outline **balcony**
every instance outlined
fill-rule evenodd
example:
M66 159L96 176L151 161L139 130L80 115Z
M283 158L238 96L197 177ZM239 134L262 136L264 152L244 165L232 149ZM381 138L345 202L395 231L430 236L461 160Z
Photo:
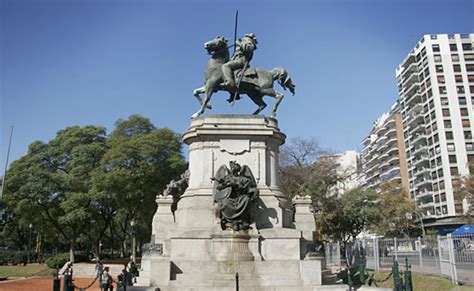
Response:
M425 186L430 185L431 187L432 181L430 178L423 178L425 179L417 180L415 182L415 187L419 189L424 187L421 186Z
M423 189L425 190L415 192L415 198L420 198L430 195L432 195L433 192L426 189Z
M422 145L418 146L414 146L414 148L412 150L412 154L426 153L427 153L427 152L429 148L427 145Z
M425 141L425 145L426 143L426 137L428 137L424 134L416 134L413 138L413 140L411 142L412 145L415 145L422 141Z

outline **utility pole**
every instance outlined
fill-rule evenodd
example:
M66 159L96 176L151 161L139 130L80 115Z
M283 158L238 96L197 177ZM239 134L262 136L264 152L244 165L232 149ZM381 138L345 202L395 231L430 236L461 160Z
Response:
M13 124L11 127L10 133L9 142L7 150L6 160L5 164L4 173L2 181L2 186L0 194L0 202L3 198L3 194L5 190L7 185L6 182L7 170L8 166L11 143L13 131Z

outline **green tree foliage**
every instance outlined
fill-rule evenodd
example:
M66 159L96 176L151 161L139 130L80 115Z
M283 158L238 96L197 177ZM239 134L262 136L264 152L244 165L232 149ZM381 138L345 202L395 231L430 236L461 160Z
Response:
M321 149L317 141L313 138L306 139L302 138L295 138L283 147L280 156L283 191L291 198L297 195L304 196L308 195L312 198L313 208L316 213L315 217L320 238L332 239L346 241L360 233L366 226L378 219L378 209L376 205L377 194L373 191L360 188L349 190L342 195L338 195L333 189L339 183L343 182L354 173L346 173L338 168L337 160L327 157L321 157L326 152Z
M109 149L102 159L100 170L96 172L94 178L95 190L98 194L104 200L102 204L114 202L116 212L113 218L113 232L117 235L121 236L122 244L132 233L130 222L134 221L134 231L140 241L147 241L151 233L151 223L153 215L156 210L155 198L157 193L163 190L170 180L177 177L184 171L185 165L181 150L182 145L177 135L169 129L156 129L148 119L135 115L126 120L119 120L116 124L116 129L112 132L108 141Z
M462 177L460 185L454 187L455 198L457 203L461 203L465 199L467 203L468 208L463 210L466 217L467 223L472 223L474 220L474 165L474 161L469 161L469 174L463 177Z
M318 228L325 238L347 242L354 238L370 225L376 223L380 218L380 210L377 206L378 195L375 191L358 187L350 190L339 196L325 197L319 201L320 211L315 215Z
M72 260L76 244L95 246L97 251L99 243L103 239L111 241L116 236L122 236L123 240L130 234L130 221L135 219L137 236L149 239L152 217L156 208L154 200L157 193L163 189L169 180L178 176L184 169L184 159L181 153L181 143L177 135L169 129L158 129L147 119L133 114L128 120L119 120L116 124L116 128L108 137L104 127L86 126L82 127L74 126L59 131L55 138L46 143L39 141L33 142L29 147L28 154L13 162L8 172L8 189L3 197L9 214L7 223L9 232L19 234L9 243L18 245L24 243L25 229L31 222L35 233L45 241L55 244L61 242L69 244Z
M407 237L412 236L415 231L419 232L420 228L415 223L416 214L418 211L415 202L409 198L407 192L398 185L391 182L386 182L381 185L381 191L378 202L378 206L383 214L376 222L371 225L371 229L377 233L389 237L398 237L403 236Z
M100 163L102 157L106 150L105 142L106 138L105 128L90 126L81 127L75 126L59 131L54 139L47 143L38 141L31 144L27 155L14 162L8 173L9 178L7 191L4 198L9 209L19 217L20 224L33 224L36 231L48 232L51 228L61 235L63 240L69 242L72 261L76 242L80 236L88 227L93 218L88 210L92 199L90 191L91 185L91 173Z

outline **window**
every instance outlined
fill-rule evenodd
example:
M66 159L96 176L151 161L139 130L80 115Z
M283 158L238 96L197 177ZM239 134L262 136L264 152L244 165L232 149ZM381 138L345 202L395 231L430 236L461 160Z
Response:
M434 143L438 142L439 141L439 137L438 134L434 134L436 135L433 135L433 139Z
M429 98L433 96L432 90L430 89L428 89L426 95L427 93L427 98Z
M469 116L469 114L467 108L461 108L460 110L461 116Z
M474 150L474 146L473 143L466 143L466 150L469 151L473 151Z
M451 55L451 58L453 62L455 62L459 61L459 55L455 54ZM436 62L436 59L435 60Z
M446 94L447 92L446 87L444 86L440 86L439 89L440 94Z
M452 128L452 124L450 120L444 120L444 127L447 128Z
M465 53L464 58L466 62L469 61L473 61L474 59L474 54L466 54Z
M448 152L455 152L455 147L454 143L448 143L447 146Z
M462 48L464 51L468 50L472 50L472 45L469 43L464 43L462 44Z
M455 155L449 155L449 162L452 163L457 163L457 160Z
M429 68L427 68L423 71L425 72L423 73L425 78L428 78L429 76Z
M460 97L458 98L459 102L459 105L467 105L466 98L467 97Z
M434 61L437 62L441 62L442 60L442 59L441 55L434 55ZM459 61L459 57L458 55L458 59Z
M452 167L450 168L451 176L457 176L459 174L458 169L457 167Z
M466 64L466 70L469 72L474 72L474 64Z
M470 92L474 94L474 86L469 86L470 90Z
M441 97L440 99L441 105L449 105L448 98L446 97ZM433 107L432 105L431 108Z
M463 127L465 128L470 126L470 122L469 119L463 119L462 122Z
M445 108L443 109L442 110L443 117L444 116L447 117L445 116L450 116L450 113L448 108Z
M443 171L444 170L440 169L438 171L438 177L440 178L444 176ZM441 162L437 165L440 166L441 166Z
M462 83L463 81L462 75L455 75L455 79L456 83Z
M461 72L461 66L459 65L453 65L453 68L454 72Z
M450 44L450 50L453 51L457 51L457 46L454 42L454 44Z
M436 40L437 39L437 35L436 34L432 34L431 36L430 34L430 38L433 40Z
M436 68L436 72L441 73L443 72L443 65L436 65L435 68Z
M437 76L437 79L438 83L444 84L445 82L445 80L444 76Z
M468 75L468 82L474 82L474 75Z
M433 44L432 47L433 52L440 52L440 48L439 44Z
M464 138L467 139L472 139L472 135L471 131L464 131Z
M447 140L452 140L454 139L453 134L454 133L450 131L446 131L445 134Z
M464 86L456 86L457 93L465 93L465 91Z

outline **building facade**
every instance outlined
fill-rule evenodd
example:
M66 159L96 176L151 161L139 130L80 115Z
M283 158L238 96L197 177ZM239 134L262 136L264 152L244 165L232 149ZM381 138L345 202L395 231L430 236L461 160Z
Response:
M405 152L403 129L399 105L397 101L392 107L390 111L385 113L375 121L372 129L369 135L362 141L363 149L361 154L363 178L363 186L371 188L378 192L380 191L380 187L384 182L389 181L397 184L408 193L408 177L407 164Z
M455 190L461 183L461 178L469 173L469 161L474 160L473 128L474 122L473 108L474 104L474 52L473 48L474 34L440 34L436 35L425 35L396 69L397 84L400 97L399 103L404 135L408 175L408 186L410 195L422 210L422 219L438 223L444 221L449 224L455 222L467 209L466 201L462 201Z
M321 161L331 163L334 167L338 180L337 184L329 190L331 195L341 195L348 191L357 187L361 186L360 175L361 166L360 161L360 154L354 150L350 150L345 152L337 154L321 156L320 159Z

